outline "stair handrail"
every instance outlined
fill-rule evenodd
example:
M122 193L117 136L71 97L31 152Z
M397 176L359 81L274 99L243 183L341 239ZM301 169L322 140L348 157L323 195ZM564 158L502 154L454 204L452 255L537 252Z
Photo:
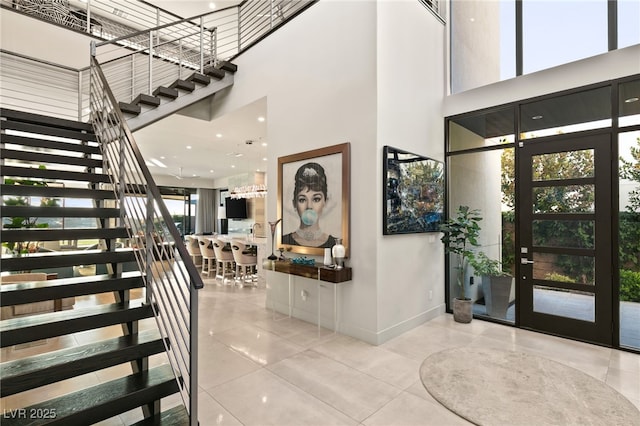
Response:
M165 343L167 354L177 380L183 401L189 413L191 425L197 425L197 402L198 384L197 379L198 331L198 289L204 288L202 279L189 254L156 185L97 60L91 56L90 73L90 99L92 124L103 154L103 172L109 175L121 209L120 221L127 227L139 268L144 272L143 279L146 287L147 301L152 305L155 317L161 332L169 341Z

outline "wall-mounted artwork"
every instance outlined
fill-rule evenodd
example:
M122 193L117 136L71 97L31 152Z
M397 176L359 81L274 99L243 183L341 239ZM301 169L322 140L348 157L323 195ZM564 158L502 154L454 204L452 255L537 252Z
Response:
M439 226L443 221L444 199L444 163L425 157L385 145L383 152L383 235L431 232L439 232Z
M278 189L277 216L282 219L280 231L277 238L277 246L296 253L322 255L325 249L336 245L336 239L341 239L346 251L346 257L349 257L349 203L350 173L350 143L336 145L277 158L278 160Z

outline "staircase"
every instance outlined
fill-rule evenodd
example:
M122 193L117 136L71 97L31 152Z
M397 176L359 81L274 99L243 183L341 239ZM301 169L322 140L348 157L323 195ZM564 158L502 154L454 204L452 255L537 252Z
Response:
M150 95L141 93L129 103L121 101L117 104L127 119L127 124L132 132L140 129L174 113L192 104L210 96L233 84L233 76L237 70L237 65L227 61L222 61L216 66L210 66L203 68L203 73L195 72L185 79L177 79L167 86L158 86Z
M185 386L198 383L182 375L195 372L195 360L186 371L175 366L191 352L198 349L175 339L162 313L173 308L157 288L158 282L176 292L178 284L171 272L177 269L184 275L184 263L190 261L186 249L163 233L164 244L142 245L123 204L123 185L115 185L113 177L103 173L105 162L102 149L90 124L1 109L0 113L3 204L1 214L5 226L1 231L2 244L27 250L28 254L3 254L0 266L3 278L23 271L47 273L50 279L1 284L0 299L3 315L0 324L0 344L2 351L0 390L3 425L92 424L141 407L142 421L138 424L197 424L197 419L188 415L198 411L189 399L169 410L162 411L160 400L173 394L185 392ZM41 247L50 241L96 240L95 248L46 251ZM198 288L202 283L190 276L187 264L187 288ZM48 308L21 315L25 307ZM158 236L147 226L146 242ZM75 305L64 308L62 300L75 300ZM197 296L192 300L191 310L197 311ZM191 323L190 332L195 333L197 324ZM47 221L49 227L35 227Z

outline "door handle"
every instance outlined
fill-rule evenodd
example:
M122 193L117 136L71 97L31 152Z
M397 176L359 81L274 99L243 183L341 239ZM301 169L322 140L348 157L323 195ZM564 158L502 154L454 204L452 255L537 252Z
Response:
M535 261L529 260L526 258L521 258L521 264L525 265L528 264L533 264L534 262Z

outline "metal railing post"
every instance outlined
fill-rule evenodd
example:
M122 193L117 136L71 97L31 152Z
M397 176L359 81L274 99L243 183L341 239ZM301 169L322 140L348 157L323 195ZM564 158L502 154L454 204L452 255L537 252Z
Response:
M270 3L270 29L273 29L274 19L274 0L271 0Z
M91 0L87 0L86 13L86 18L87 16L86 23L87 28L86 26L87 33L91 34L91 7L90 9Z
M152 84L153 75L152 77L153 52L153 31L149 31L149 54L148 71L149 79L148 92L149 96L153 91Z
M211 58L210 63L211 65L215 65L217 61L217 27L215 27L212 32L211 35Z
M190 335L190 352L189 361L190 365L189 384L189 392L191 396L189 403L190 426L198 426L198 379L198 333L192 330L198 330L198 293L195 289L192 282L190 282L190 322L192 331Z
M242 48L241 44L242 36L242 32L241 13L241 7L242 6L238 7L237 15L238 15L237 19L238 25L237 35L238 43L238 52L240 52Z
M183 64L182 47L183 49L182 43L182 39L180 39L179 42L179 54L178 73L178 78L181 79L182 79L182 68Z
M78 121L82 121L82 87L83 83L82 72L80 69L78 72L78 78L77 80L78 84L77 89L78 87L78 101L77 99L78 105L78 109L77 113Z
M199 36L200 46L200 50L199 54L200 62L199 72L202 74L203 73L204 65L204 24L203 17L200 17L200 32Z

